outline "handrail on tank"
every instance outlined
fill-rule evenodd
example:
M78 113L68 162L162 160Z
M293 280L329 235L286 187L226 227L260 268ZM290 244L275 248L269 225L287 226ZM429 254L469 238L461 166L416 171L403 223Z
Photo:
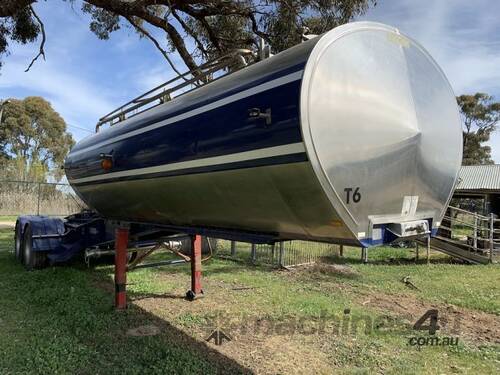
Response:
M107 123L111 126L124 120L129 113L143 107L157 100L160 101L156 104L144 109L144 110L152 108L172 99L172 94L190 85L195 86L175 96L177 97L193 90L235 71L249 64L246 57L251 56L255 58L255 54L251 50L245 49L238 49L229 53L207 62L192 70L190 70L157 86L143 94L135 98L100 118L95 128L96 134L100 127ZM165 87L172 84L180 80L184 81L170 88ZM227 70L215 78L213 76L216 72ZM143 111L139 111L127 117L129 118ZM148 96L162 89L164 89L152 96Z

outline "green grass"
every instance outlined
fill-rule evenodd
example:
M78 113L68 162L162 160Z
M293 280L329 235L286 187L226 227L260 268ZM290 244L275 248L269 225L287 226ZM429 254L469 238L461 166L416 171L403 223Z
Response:
M439 255L433 256L431 265L411 263L408 258L412 256L408 249L379 248L369 251L370 265L359 262L359 249L346 248L345 258L328 260L348 265L349 273L302 271L280 271L267 267L214 259L204 263L205 298L191 303L178 298L187 289L189 281L189 265L139 270L128 274L128 295L132 302L126 312L113 312L112 265L101 264L89 269L77 263L63 267L53 267L42 271L26 272L12 259L12 230L0 230L0 373L60 373L64 374L157 373L234 373L252 370L277 373L302 372L315 372L361 374L466 373L497 374L500 370L499 347L485 342L481 346L464 340L456 347L425 347L420 350L407 345L408 337L415 334L407 320L400 316L364 305L362 295L373 294L402 295L426 302L447 303L493 314L499 314L499 269L495 266L467 266L446 263L447 258ZM206 328L220 312L234 340L219 349L205 344ZM304 322L315 327L317 316L328 317L325 332L317 335L280 334L277 327L288 322ZM369 319L387 324L391 328L342 332L342 324L345 308L350 309L350 319ZM160 327L161 334L151 337L129 337L126 329L149 324ZM408 275L420 291L409 289L399 280ZM256 322L266 321L275 330L258 332Z
M100 280L95 278L93 272L80 266L56 267L34 272L26 272L14 260L10 251L13 247L12 231L0 230L0 332L0 374L34 373L86 374L139 373L216 373L222 369L241 372L242 368L223 356L213 352L176 328L133 305L125 312L115 312L112 308L112 294L96 286ZM161 327L162 334L154 337L131 337L124 334L129 327L153 324Z
M399 281L409 275L411 280L421 291L411 291L417 298L431 302L448 303L463 307L500 315L500 270L497 264L473 266L464 264L455 264L448 262L449 257L432 251L432 261L430 265L425 265L425 250L421 249L419 264L415 264L410 258L414 258L414 253L409 253L410 250L385 247L369 249L369 264L359 264L359 249L347 248L344 260L332 259L332 261L352 263L354 268L363 276L357 279L345 281L350 284L394 294L410 292L407 286ZM393 259L388 265L387 259Z

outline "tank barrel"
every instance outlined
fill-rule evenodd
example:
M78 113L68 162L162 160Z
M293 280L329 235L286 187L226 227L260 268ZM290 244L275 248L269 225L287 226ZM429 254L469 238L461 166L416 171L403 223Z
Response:
M199 79L188 73L175 89L160 85L100 119L99 124L115 124L79 142L66 158L65 167L68 180L82 200L106 218L159 225L185 233L203 234L222 238L268 242L297 239L370 247L425 233L436 233L455 187L462 156L462 138L461 123L454 93L444 73L421 45L395 28L373 22L356 22L341 26L280 53L246 66L255 57L248 51L231 55L233 67L225 74L186 89ZM212 70L220 68L222 61L204 65L205 77L212 76Z

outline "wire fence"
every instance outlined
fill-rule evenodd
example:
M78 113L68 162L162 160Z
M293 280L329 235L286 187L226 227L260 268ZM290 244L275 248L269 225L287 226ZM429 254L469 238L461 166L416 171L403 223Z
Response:
M0 180L0 215L5 216L34 215L66 216L80 211L87 207L77 196L69 184L63 183L35 182L31 181Z
M264 264L276 266L287 267L320 262L327 257L338 256L341 248L337 245L307 241L285 241L273 244L254 244L242 242L219 240L217 244L216 252L217 256L236 260L249 261L256 264Z

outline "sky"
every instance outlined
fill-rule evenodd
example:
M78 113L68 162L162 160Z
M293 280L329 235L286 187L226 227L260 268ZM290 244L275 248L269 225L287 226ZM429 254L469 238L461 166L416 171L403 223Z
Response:
M3 57L4 64L0 71L0 98L14 97L19 98L34 95L44 96L63 117L69 125L69 130L77 141L89 135L100 117L122 104L174 75L162 56L148 40L139 38L133 30L126 28L113 33L109 41L102 41L89 31L89 17L80 12L78 1L72 6L59 0L49 0L35 5L36 10L44 22L47 34L46 61L39 59L28 73L23 72L38 49L38 43L25 46L11 44L10 55ZM457 95L484 92L494 96L500 101L500 24L498 16L500 12L500 0L378 0L378 5L357 19L381 22L397 27L404 33L420 42L431 54L444 71ZM490 142L493 159L500 164L500 129L494 133ZM179 57L174 55L174 62L181 66Z

